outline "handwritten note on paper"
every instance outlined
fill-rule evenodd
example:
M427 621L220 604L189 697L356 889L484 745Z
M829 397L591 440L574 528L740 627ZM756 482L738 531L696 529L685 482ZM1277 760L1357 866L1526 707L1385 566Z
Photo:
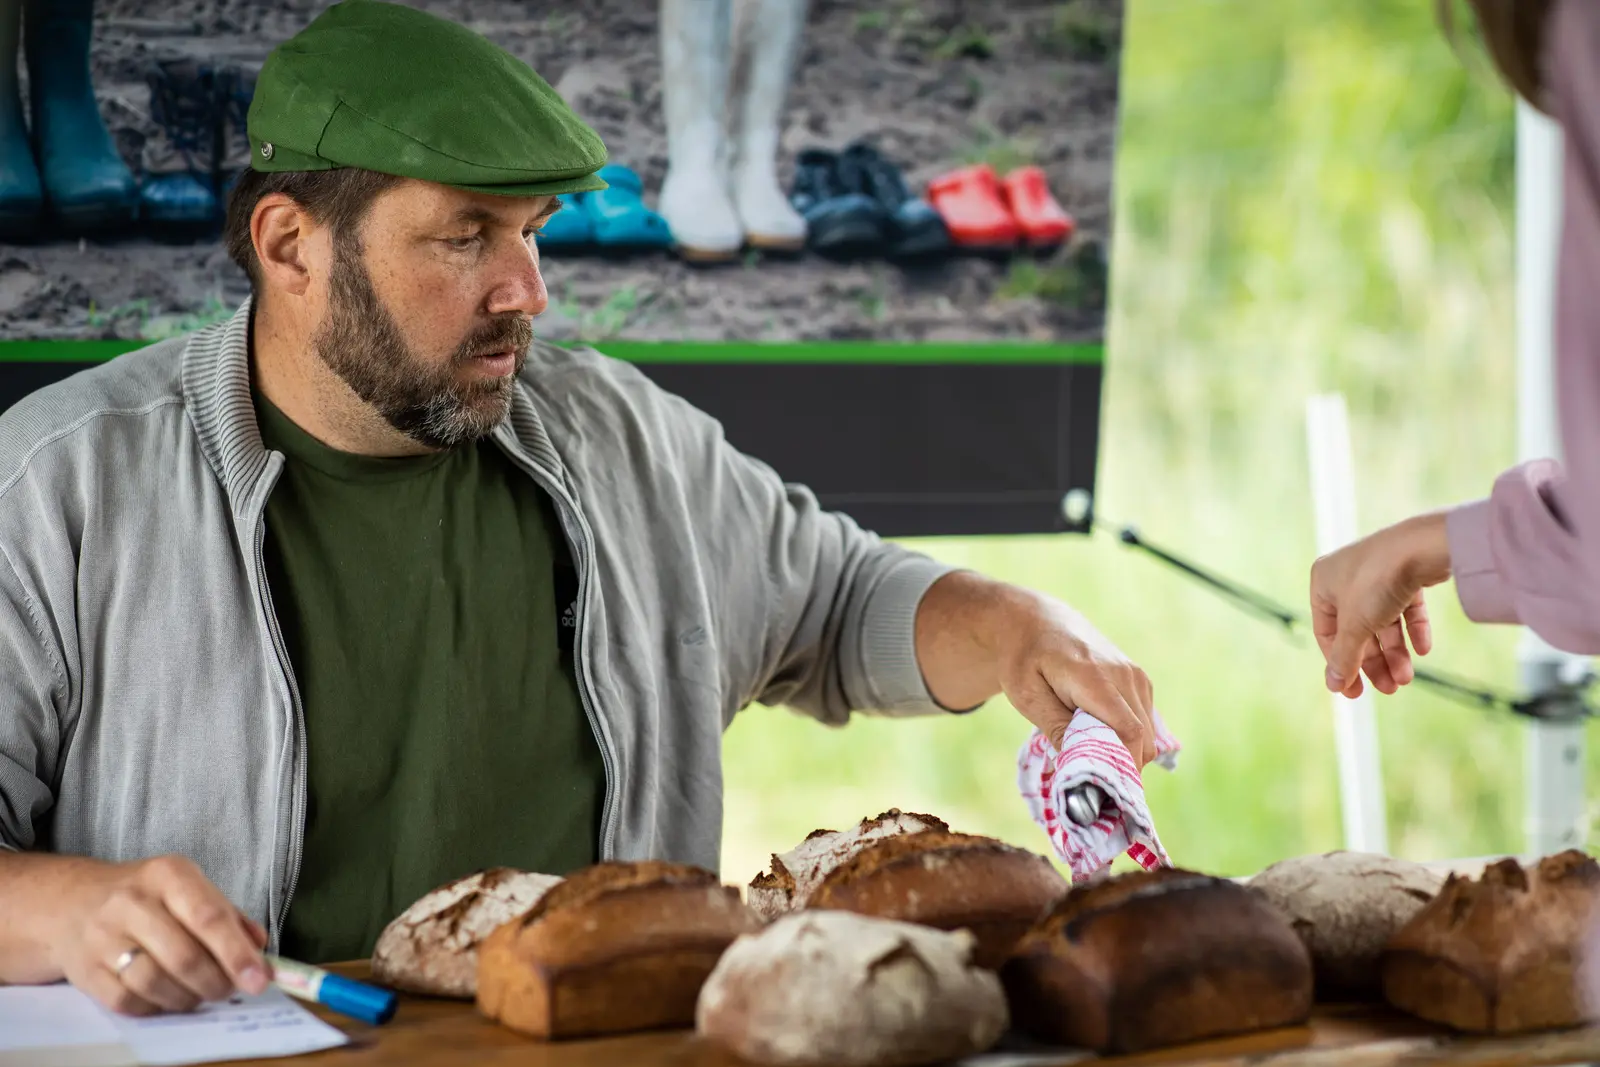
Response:
M123 1041L133 1049L142 1067L172 1067L230 1059L294 1055L336 1047L349 1041L345 1034L325 1023L276 988L254 997L238 996L229 1001L205 1005L194 1013L140 1019L116 1018Z
M104 1011L84 994L65 984L45 987L0 987L0 1067L13 1063L46 1064L56 1067L168 1067L251 1058L289 1056L332 1048L347 1043L347 1035L323 1022L275 987L260 995L204 1005L195 1012L134 1019Z

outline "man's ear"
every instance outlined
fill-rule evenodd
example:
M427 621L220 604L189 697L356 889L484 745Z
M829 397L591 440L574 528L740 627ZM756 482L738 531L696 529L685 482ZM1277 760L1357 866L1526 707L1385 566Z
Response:
M296 295L303 295L310 286L310 272L307 258L308 240L314 228L312 220L296 202L282 193L272 193L262 198L253 211L251 221L251 237L264 281L268 287Z

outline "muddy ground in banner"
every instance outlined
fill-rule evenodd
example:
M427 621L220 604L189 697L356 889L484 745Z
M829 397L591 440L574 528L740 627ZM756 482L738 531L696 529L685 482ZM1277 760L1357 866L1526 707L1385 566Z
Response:
M988 160L1001 169L1037 162L1078 226L1073 242L1049 256L993 260L954 255L911 269L877 259L841 263L809 254L793 260L750 256L733 266L691 267L665 252L618 260L546 255L546 273L554 302L540 327L551 338L972 341L1015 340L1099 341L1103 338L1105 249L1109 248L1121 14L1121 0L1014 0L989 6L956 0L814 0L785 119L782 174L787 188L794 153L811 145L836 148L864 136L902 165L913 188L965 161ZM135 236L113 241L46 240L34 245L0 245L0 339L164 336L223 316L246 294L244 279L213 238L177 244ZM407 0L469 24L535 66L602 133L616 159L639 170L649 196L660 184L666 160L655 0ZM252 66L326 5L312 0L99 1L91 62L102 112L124 156L134 162L152 129L143 68L154 57L192 54Z

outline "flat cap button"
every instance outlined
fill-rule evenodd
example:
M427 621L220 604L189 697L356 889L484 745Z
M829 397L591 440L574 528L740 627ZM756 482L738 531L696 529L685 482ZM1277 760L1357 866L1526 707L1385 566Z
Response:
M264 159L272 159L274 152L274 148L273 144L269 142L264 142L261 147L261 154Z

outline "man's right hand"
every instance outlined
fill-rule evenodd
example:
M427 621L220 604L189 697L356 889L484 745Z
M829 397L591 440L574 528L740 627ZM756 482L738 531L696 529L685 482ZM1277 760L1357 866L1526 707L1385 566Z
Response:
M136 1015L191 1011L203 1002L225 999L236 991L257 994L267 986L270 975L262 954L268 938L263 928L242 913L186 858L166 856L133 863L101 865L92 877L75 885L67 913L59 913L52 956L65 979L116 1013Z
M1450 578L1451 564L1447 526L1442 512L1405 519L1318 559L1312 567L1310 596L1314 634L1326 661L1325 684L1330 691L1354 698L1363 693L1362 672L1381 693L1392 694L1415 677L1411 654L1426 655L1432 647L1432 635L1423 590Z

